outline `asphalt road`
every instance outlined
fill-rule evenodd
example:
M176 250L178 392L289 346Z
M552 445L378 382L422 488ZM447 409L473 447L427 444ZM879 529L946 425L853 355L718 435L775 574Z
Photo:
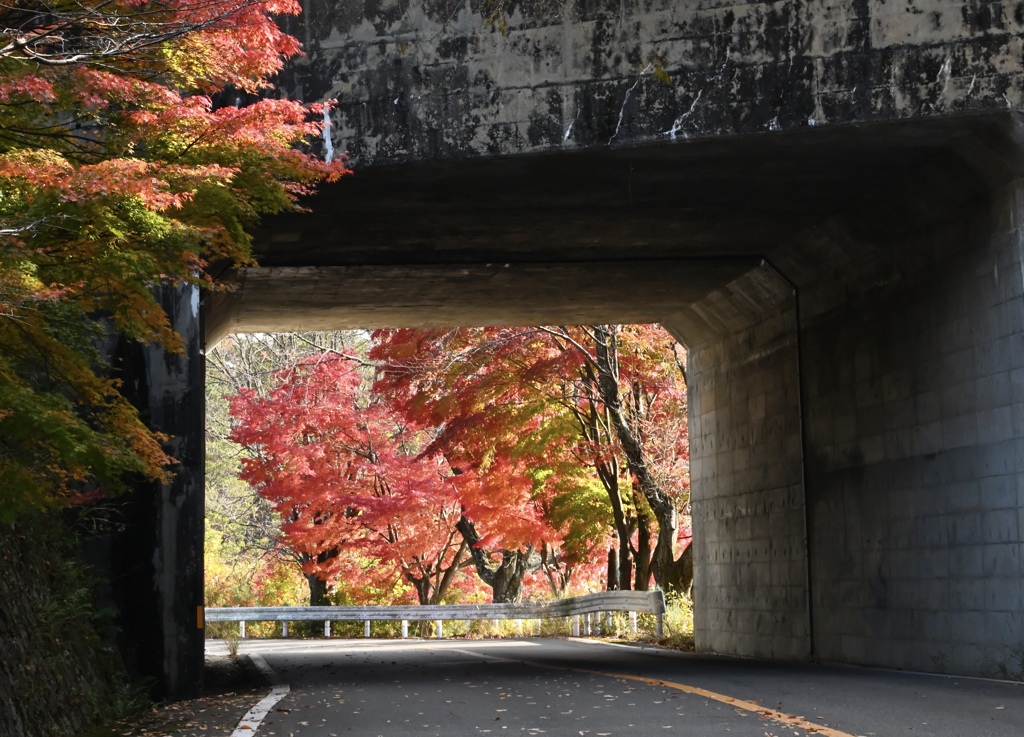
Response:
M856 668L785 664L702 656L558 638L490 641L244 641L239 652L261 658L279 680L278 698L257 728L236 730L236 734L258 737L443 736L563 735L569 737L609 737L613 735L712 737L870 736L927 735L938 737L1024 737L1024 685Z

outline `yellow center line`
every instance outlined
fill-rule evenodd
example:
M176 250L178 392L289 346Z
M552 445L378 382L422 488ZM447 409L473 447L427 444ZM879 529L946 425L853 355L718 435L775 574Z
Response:
M825 737L857 737L855 735L812 722L801 716L792 715L764 707L756 703L735 698L709 690L681 683L635 675L556 665L540 662L499 657L492 654L475 653L469 650L460 649L456 652L487 659L518 663L534 667L582 673L616 679L639 682L648 685L669 688L716 701L756 714L766 719L788 726L805 730L809 734L823 735Z

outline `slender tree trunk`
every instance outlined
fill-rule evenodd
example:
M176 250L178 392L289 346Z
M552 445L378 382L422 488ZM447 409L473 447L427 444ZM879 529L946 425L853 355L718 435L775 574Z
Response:
M634 553L634 557L636 561L636 577L635 586L636 590L643 591L649 590L652 572L651 568L652 556L651 540L652 534L652 516L638 503L637 530L637 547Z
M615 526L619 552L617 580L621 590L629 590L632 570L631 549L631 525L627 519L616 479L613 487L605 482L605 486L612 504L614 526Z
M611 458L597 461L594 468L608 495L613 514L613 523L618 541L618 569L616 577L620 591L630 589L632 577L632 562L631 539L633 524L627 515L620 489L619 461ZM587 411L575 410L575 416L584 437L587 441L597 444L608 441L613 431L608 411L601 408L599 381L593 365L588 363L579 371L579 386L587 398Z
M633 588L632 582L633 570L633 556L628 539L624 546L620 544L618 552L618 578L620 590L629 590Z
M452 564L444 573L439 583L435 588L429 603L434 604L439 604L443 599L450 587L455 575L461 567L467 546L466 540L463 540L460 545L453 560Z
M614 545L608 549L607 568L607 577L606 590L611 591L619 590L618 569L618 555Z
M686 565L684 561L675 559L675 541L678 531L678 516L672 497L661 487L649 468L647 456L639 439L634 432L621 400L618 383L619 379L617 351L617 339L607 326L593 326L595 338L595 352L598 374L598 384L602 400L610 415L617 436L623 449L629 468L658 523L658 536L651 567L656 581L667 591L680 591L690 587L684 575Z

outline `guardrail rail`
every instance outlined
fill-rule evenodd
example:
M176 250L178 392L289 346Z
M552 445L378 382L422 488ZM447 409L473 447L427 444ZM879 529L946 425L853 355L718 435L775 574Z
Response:
M402 621L402 638L408 637L408 621L434 621L436 637L443 637L443 621L503 620L533 620L564 618L571 620L573 636L580 637L581 627L584 635L590 635L594 629L602 626L601 615L606 613L605 624L613 611L629 612L633 632L637 631L636 613L649 613L655 616L657 637L663 636L663 618L665 603L663 591L611 591L566 598L545 603L523 603L386 606L216 607L205 609L205 621L210 622L239 621L239 637L246 638L245 622L282 621L283 636L288 636L288 622L307 621L324 621L324 635L330 637L332 621L360 621L365 623L364 636L369 638L372 621Z

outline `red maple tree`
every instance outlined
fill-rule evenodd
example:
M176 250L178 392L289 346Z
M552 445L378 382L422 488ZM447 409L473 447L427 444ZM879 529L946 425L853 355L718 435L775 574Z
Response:
M248 447L254 455L243 461L242 477L270 502L283 519L282 532L286 545L299 555L310 586L312 604L326 603L329 584L343 576L358 587L388 592L400 581L410 584L420 604L439 603L446 596L465 557L466 546L455 529L462 505L442 460L435 456L420 456L418 439L383 400L368 394L365 376L358 362L346 356L328 355L305 360L280 375L280 384L264 398L247 389L231 399L231 410L236 422L231 439Z
M582 326L560 327L377 331L371 356L382 363L376 390L389 396L411 425L440 428L429 449L443 453L452 465L468 468L486 478L493 470L496 487L515 488L510 464L532 483L531 500L549 513L540 515L549 526L558 522L550 512L560 504L586 497L587 484L580 471L589 467L591 485L598 479L612 507L603 519L595 506L588 515L594 526L578 526L573 535L563 528L560 537L585 548L605 539L597 528L615 528L620 548L613 587L630 588L635 560L637 588L646 588L651 574L666 588L685 588L689 586L688 559L678 558L679 512L686 509L689 483L685 407L685 384L673 339L658 326ZM536 531L533 540L558 538ZM650 538L657 529L657 541L652 549Z

